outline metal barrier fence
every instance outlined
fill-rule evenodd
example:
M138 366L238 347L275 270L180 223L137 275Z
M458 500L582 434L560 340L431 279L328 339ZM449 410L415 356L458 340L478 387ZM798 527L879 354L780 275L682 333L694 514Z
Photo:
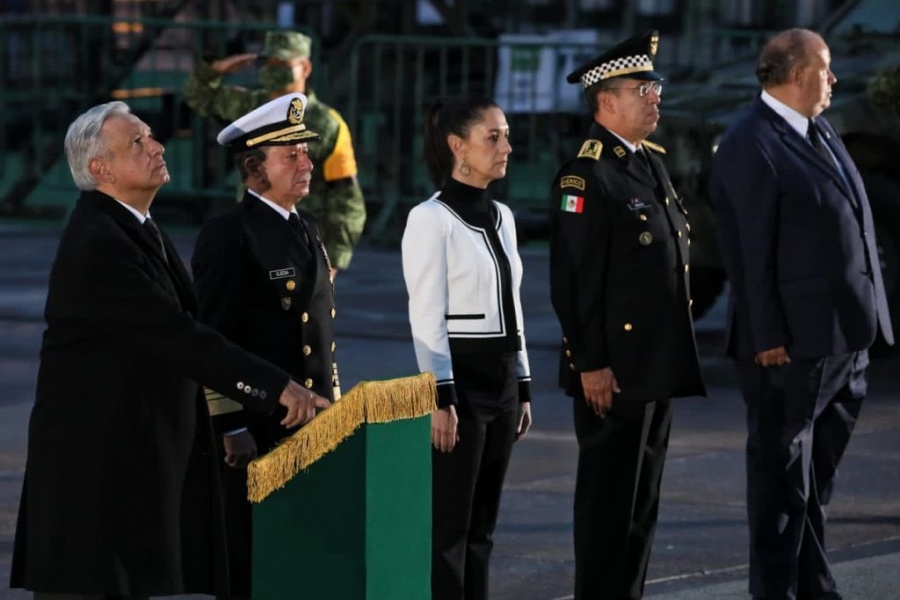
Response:
M394 37L375 35L359 39L352 52L350 94L346 117L353 133L366 197L378 199L367 229L376 240L396 238L411 206L427 198L434 190L421 159L425 107L433 98L468 92L483 94L495 99L505 112L510 125L513 150L507 178L494 188L495 196L506 200L514 209L545 208L548 187L556 170L569 151L573 136L581 135L584 109L578 86L570 86L563 81L566 73L598 51L597 41L549 39L545 36L502 36L498 40L476 38Z
M217 147L214 140L219 125L192 113L184 104L181 89L200 58L219 58L233 53L260 50L265 31L279 28L275 23L185 22L162 19L77 16L73 17L21 17L0 19L0 175L0 199L5 199L5 212L63 215L75 200L76 193L63 158L62 144L67 126L75 116L92 105L116 99L123 100L153 128L155 136L165 142L172 183L164 188L159 197L178 198L178 204L198 221L211 199L234 196L235 185L227 152ZM228 84L257 86L255 71L251 70L227 76ZM314 32L303 31L312 37L314 54L321 44Z
M61 152L66 127L73 117L91 105L115 98L126 100L166 144L172 182L161 191L160 200L169 199L195 223L207 213L210 201L234 198L235 176L226 152L215 145L214 138L220 124L196 116L185 106L180 90L198 59L260 49L264 30L278 28L274 23L249 23L82 17L26 17L0 20L0 180L0 198L17 208L40 212L41 207L70 206L76 195ZM344 114L355 140L362 186L371 212L366 236L373 241L393 241L401 230L408 208L434 192L420 158L424 103L434 97L469 91L492 96L506 112L511 128L512 156L507 178L496 186L495 193L517 210L545 209L548 187L558 166L575 152L588 120L578 86L564 83L568 72L602 48L595 32L567 31L544 35L502 35L498 39L371 35L358 38L347 58L333 55L323 62L316 33L305 31L314 38L314 84L317 94ZM706 32L721 47L756 44L756 38L744 31L723 35ZM252 70L227 77L229 83L256 86L256 75ZM657 67L665 72L677 66L658 62Z

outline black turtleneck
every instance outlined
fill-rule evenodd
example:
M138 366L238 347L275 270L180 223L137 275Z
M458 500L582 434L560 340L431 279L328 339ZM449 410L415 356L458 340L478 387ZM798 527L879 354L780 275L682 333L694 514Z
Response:
M497 260L499 282L506 334L499 344L482 344L484 350L476 353L452 353L457 394L464 396L466 388L474 388L486 391L499 385L509 390L508 385L515 386L515 353L521 349L521 339L519 335L513 298L511 266L499 237L500 215L487 190L470 186L451 178L442 189L438 199L450 207L464 222L485 232L486 240ZM494 354L506 368L498 370L494 361L485 359L485 354ZM519 385L519 401L531 400L529 390L522 390ZM503 381L489 381L504 372Z
M497 229L497 210L487 190L470 186L451 178L441 191L439 199L450 207L467 223L475 227L493 230Z

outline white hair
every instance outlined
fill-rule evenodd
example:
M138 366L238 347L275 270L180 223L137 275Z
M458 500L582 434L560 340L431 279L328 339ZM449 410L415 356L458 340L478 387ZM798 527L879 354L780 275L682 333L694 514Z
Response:
M94 190L97 186L97 181L91 173L89 167L91 160L108 152L107 142L101 134L102 126L110 116L119 115L127 115L131 113L131 109L126 103L119 101L114 101L92 107L75 119L69 127L65 139L65 150L70 170L76 187L81 190Z

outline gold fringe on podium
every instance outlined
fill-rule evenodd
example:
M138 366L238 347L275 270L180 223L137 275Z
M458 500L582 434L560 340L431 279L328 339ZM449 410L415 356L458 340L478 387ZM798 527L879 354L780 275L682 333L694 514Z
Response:
M248 466L248 499L254 503L259 503L276 490L281 488L301 471L306 469L349 437L364 423L382 423L425 416L436 410L436 385L432 373L424 373L414 376L383 381L366 381L360 383L269 453L251 462Z

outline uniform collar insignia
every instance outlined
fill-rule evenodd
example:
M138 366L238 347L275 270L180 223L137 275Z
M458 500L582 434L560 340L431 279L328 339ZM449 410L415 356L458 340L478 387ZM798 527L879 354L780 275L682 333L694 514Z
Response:
M594 139L588 139L583 144L578 154L578 158L587 157L595 160L599 160L602 152L603 145L601 141Z

